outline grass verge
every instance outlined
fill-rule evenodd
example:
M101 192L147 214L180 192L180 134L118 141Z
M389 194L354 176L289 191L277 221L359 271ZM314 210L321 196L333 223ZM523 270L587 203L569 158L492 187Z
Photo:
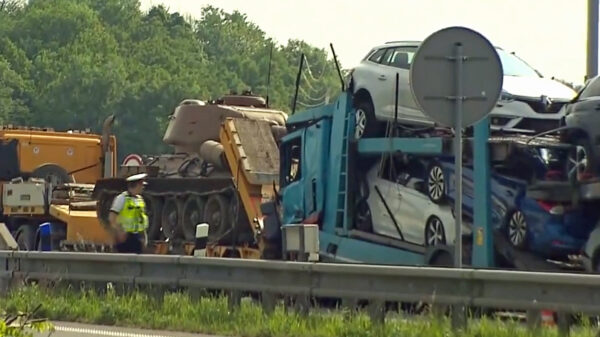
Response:
M193 300L185 293L168 293L160 300L140 292L135 292L121 296L110 290L105 294L100 294L93 291L71 291L67 289L45 289L34 285L15 289L0 300L0 304L6 313L17 313L42 305L35 315L53 320L179 331L195 332L228 336L261 337L324 337L345 336L401 337L420 336L433 337L440 336L483 337L558 336L556 329L543 328L536 334L529 331L521 324L490 319L471 320L465 331L451 332L449 320L445 318L437 319L430 317L406 317L399 314L389 314L384 325L372 324L368 316L363 313L350 314L342 311L313 311L307 316L302 316L278 306L273 313L265 314L259 305L251 302L243 302L239 310L229 311L226 297L203 297ZM596 336L597 331L589 326L580 326L572 329L572 336L589 337Z

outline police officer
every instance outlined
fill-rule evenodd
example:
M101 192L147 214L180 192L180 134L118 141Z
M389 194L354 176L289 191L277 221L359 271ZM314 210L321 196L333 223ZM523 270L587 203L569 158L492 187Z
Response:
M145 178L148 174L142 173L130 176L126 179L127 183L127 190L116 196L110 209L109 220L112 229L115 236L116 248L119 253L133 253L140 254L147 243L146 231L148 227L148 218L146 213L144 200L141 195L146 184Z

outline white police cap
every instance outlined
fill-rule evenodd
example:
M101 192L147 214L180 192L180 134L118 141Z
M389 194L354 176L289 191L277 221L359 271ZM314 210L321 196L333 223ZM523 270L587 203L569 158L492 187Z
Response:
M147 177L147 173L141 173L137 174L130 176L125 180L128 182L132 182L136 181L143 180ZM147 184L145 181L144 184Z

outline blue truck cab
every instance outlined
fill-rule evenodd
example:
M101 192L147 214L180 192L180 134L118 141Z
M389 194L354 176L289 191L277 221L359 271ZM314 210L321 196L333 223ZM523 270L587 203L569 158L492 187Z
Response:
M286 224L305 223L318 223L322 219L325 197L327 163L329 154L329 140L331 128L331 118L324 118L313 122L286 135L282 140L282 144L280 148L280 180L279 184L283 202L282 222Z

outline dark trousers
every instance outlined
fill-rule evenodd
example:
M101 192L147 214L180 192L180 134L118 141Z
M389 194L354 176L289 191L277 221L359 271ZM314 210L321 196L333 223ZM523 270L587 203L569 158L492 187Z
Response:
M142 245L143 233L126 233L126 239L122 242L116 244L116 248L118 253L129 253L142 254Z

